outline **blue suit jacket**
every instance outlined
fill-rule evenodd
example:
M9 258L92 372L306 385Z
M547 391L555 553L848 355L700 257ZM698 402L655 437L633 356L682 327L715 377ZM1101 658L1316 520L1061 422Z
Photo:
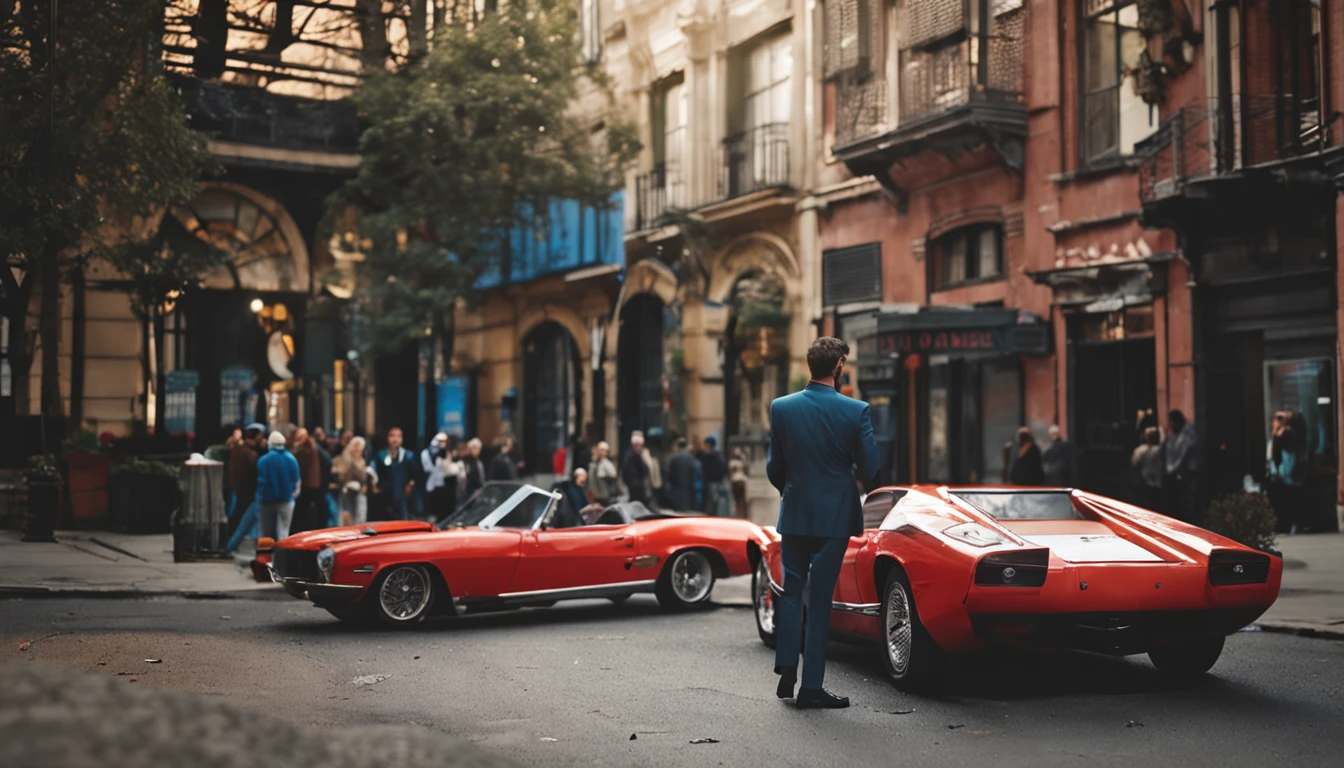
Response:
M813 383L800 392L777 399L771 405L771 442L767 465L767 477L782 494L777 530L781 534L839 538L857 535L862 532L862 515L856 478L867 481L877 473L878 454L867 404L840 394L829 386Z

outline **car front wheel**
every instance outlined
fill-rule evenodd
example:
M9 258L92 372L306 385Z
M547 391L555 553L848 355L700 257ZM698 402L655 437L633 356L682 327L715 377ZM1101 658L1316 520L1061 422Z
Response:
M399 565L388 568L375 583L373 594L376 613L383 622L395 626L405 626L421 622L430 611L434 598L434 582L426 566L420 565Z
M655 594L661 606L670 610L682 610L698 606L707 602L714 585L715 579L711 562L705 552L698 550L682 550L671 557L660 574L655 587Z
M892 681L897 688L908 691L923 691L935 688L942 682L945 666L945 654L927 633L920 620L909 582L900 567L893 567L886 580L881 609L881 645L884 664Z
M763 643L770 648L777 647L777 637L775 623L775 604L776 596L773 591L767 561L762 554L753 573L752 588L753 606L758 634Z
M1154 648L1148 652L1149 659L1157 669L1167 675L1179 678L1195 678L1209 671L1217 661L1224 647L1225 637L1219 636L1204 638L1176 645Z

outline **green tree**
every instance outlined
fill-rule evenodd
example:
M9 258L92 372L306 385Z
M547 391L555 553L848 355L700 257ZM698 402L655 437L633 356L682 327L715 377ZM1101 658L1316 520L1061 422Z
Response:
M435 28L427 51L396 72L371 77L353 97L369 124L361 139L360 171L332 201L332 220L344 220L350 207L358 211L358 239L347 230L345 239L365 255L357 274L358 297L377 339L425 337L427 328L451 344L453 307L458 299L473 300L472 286L486 269L508 270L507 233L519 224L540 230L551 201L567 197L595 207L607 204L639 149L632 124L615 113L610 85L600 67L581 62L574 3L564 0L517 0L479 15L473 3L455 3ZM600 114L574 108L583 95L597 94Z
M122 256L123 267L136 251L127 251L137 219L152 218L164 205L189 199L208 163L204 139L189 129L176 93L161 72L155 46L164 6L160 0L63 0L0 0L0 195L0 250L10 268L0 270L0 294L10 325L9 347L19 403L27 400L27 379L35 339L26 322L33 284L42 286L37 334L42 338L42 413L59 415L62 411L59 376L60 282L63 274L96 253Z

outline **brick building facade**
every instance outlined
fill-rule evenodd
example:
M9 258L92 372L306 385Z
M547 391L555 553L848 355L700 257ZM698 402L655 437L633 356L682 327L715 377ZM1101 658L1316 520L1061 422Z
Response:
M1167 410L1179 409L1196 422L1202 441L1199 495L1203 501L1241 487L1245 476L1263 482L1268 419L1280 408L1298 409L1309 423L1311 510L1301 515L1308 526L1333 527L1340 487L1336 443L1339 425L1337 249L1344 122L1331 118L1344 104L1344 3L1246 1L1214 4L1112 0L835 1L825 4L824 153L810 204L818 206L826 324L857 348L852 385L875 406L887 481L999 482L1014 429L1026 424L1040 440L1057 423L1079 451L1077 484L1124 498L1135 494L1129 458L1146 426L1165 426Z

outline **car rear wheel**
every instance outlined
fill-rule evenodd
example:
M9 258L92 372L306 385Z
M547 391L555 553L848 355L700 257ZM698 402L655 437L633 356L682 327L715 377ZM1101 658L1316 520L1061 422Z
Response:
M661 606L670 610L682 610L698 606L707 602L714 586L714 577L712 564L705 552L693 549L680 551L670 558L660 574L655 587L655 594Z
M382 621L393 626L405 626L421 622L430 611L434 598L434 581L424 565L399 565L390 567L380 576L373 589L375 611Z
M753 573L752 588L753 606L758 634L763 643L770 648L777 647L777 637L775 623L775 596L772 587L766 559L762 554Z
M921 691L935 688L942 682L945 666L945 654L929 636L920 620L909 582L900 567L893 567L886 580L881 608L881 647L884 664L891 680L898 689L909 691Z
M1149 659L1157 669L1167 675L1179 678L1195 678L1209 671L1217 661L1224 647L1225 637L1221 636L1202 638L1189 642L1176 645L1154 648L1148 652Z

